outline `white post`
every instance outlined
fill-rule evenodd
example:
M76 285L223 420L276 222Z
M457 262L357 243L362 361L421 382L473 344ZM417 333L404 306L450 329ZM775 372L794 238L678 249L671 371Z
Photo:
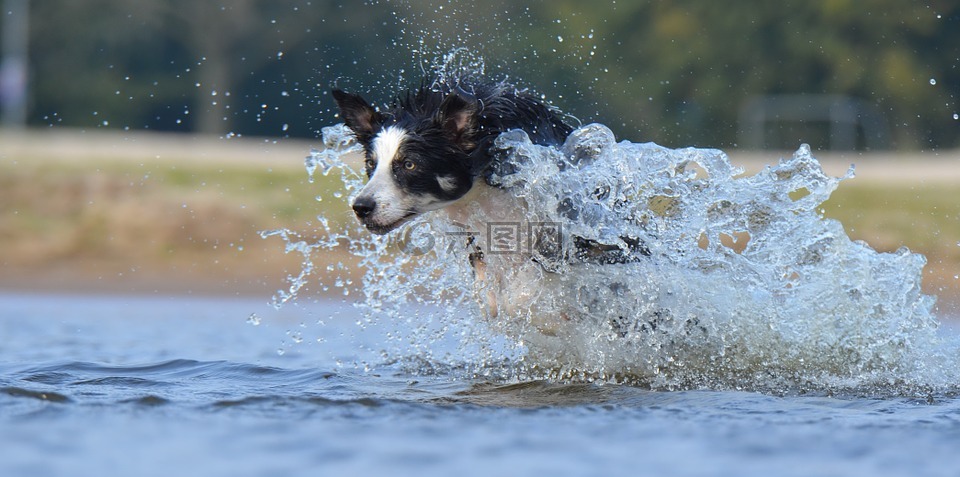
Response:
M0 98L0 125L7 128L22 128L26 125L27 108L28 60L27 56L29 11L28 0L3 0L0 22L3 26L0 42Z

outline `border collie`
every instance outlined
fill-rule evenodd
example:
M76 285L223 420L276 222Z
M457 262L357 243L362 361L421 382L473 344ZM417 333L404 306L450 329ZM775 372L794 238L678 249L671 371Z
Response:
M542 145L561 145L573 128L562 119L558 111L545 105L530 94L505 82L473 84L464 79L451 82L437 81L432 84L422 83L420 87L398 98L386 112L379 112L360 96L339 90L332 91L343 121L355 134L365 153L365 168L369 181L354 200L352 207L357 217L367 229L376 234L388 233L422 213L443 208L463 198L478 182L489 175L495 162L491 148L495 139L503 132L514 129L524 130L534 143Z
M353 132L364 151L365 170L369 180L353 201L352 207L360 222L374 234L387 234L422 213L446 208L457 223L470 221L460 216L458 209L469 210L471 206L481 208L488 219L518 222L524 218L509 215L519 213L517 200L495 185L491 175L501 171L494 142L500 134L517 129L524 131L534 144L560 147L573 130L557 110L544 104L531 94L508 83L474 83L466 79L427 83L398 97L386 111L378 111L359 95L336 89L332 91L343 121ZM497 257L514 263L510 267L513 278L528 282L537 276L548 281L553 267L549 262L564 260L609 264L630 262L650 253L641 240L622 236L623 245L612 245L572 236L573 250L564 251L531 237L536 251L533 256L518 254ZM498 289L508 295L501 301L489 290L486 299L492 317L498 315L498 302L502 302L508 311L530 301L532 296L509 296L517 287L508 287L504 276L497 276ZM469 234L468 244L476 250L469 256L477 281L486 281L486 264L480 238ZM556 323L534 323L544 334L551 334L558 328ZM568 320L565 313L542 313L535 316L561 316L560 321ZM520 278L524 273L532 273L531 277Z

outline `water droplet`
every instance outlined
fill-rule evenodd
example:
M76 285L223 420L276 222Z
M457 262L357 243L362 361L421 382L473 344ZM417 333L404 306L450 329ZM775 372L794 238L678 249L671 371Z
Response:
M953 119L956 120L960 120L960 114L956 113L953 114Z
M932 78L929 81L930 84L932 85L936 85L937 83L936 79Z
M255 326L259 326L261 322L261 320L259 316L255 313L251 313L246 321L247 323L252 325Z

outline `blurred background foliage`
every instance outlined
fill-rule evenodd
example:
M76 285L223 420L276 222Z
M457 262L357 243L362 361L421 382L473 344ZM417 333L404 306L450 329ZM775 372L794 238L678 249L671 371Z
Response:
M882 252L905 245L928 256L924 290L960 301L960 193L954 173L960 148L960 0L784 0L776 2L665 1L367 0L0 0L0 288L45 288L234 293L266 293L301 271L302 257L287 253L279 239L262 240L259 231L285 227L309 242L324 234L326 217L333 226L354 222L336 177L308 181L301 161L324 127L338 122L328 90L335 86L360 93L381 106L442 63L479 68L491 79L507 79L534 91L581 122L603 122L625 141L722 148L736 160L754 156L754 169L784 153L749 149L795 149L804 141L841 174L855 161L861 177L843 185L824 207L824 216L841 219L851 238L866 240ZM346 252L314 257L318 285L345 278ZM849 149L894 151L846 154Z
M507 0L440 1L386 0L361 2L260 0L29 0L29 63L27 125L196 132L218 135L317 137L320 127L337 122L327 90L334 85L365 93L379 105L389 101L397 88L417 82L437 59L459 47L463 61L482 62L489 77L509 78L540 93L557 106L584 122L604 122L622 138L678 146L738 147L745 131L740 112L752 97L789 94L838 95L869 105L887 126L885 145L902 150L958 147L960 73L960 2L953 0L790 0L774 2L660 1L627 0L596 2L565 0L518 2ZM761 146L792 149L804 141L825 149L829 144L827 127L813 128L782 123L781 133Z

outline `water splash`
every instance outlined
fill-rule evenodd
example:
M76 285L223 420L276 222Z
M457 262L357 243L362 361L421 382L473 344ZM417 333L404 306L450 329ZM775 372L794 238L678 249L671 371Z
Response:
M826 176L807 146L755 175L746 176L719 150L689 148L673 150L650 143L617 142L608 127L593 123L576 130L561 148L534 145L520 130L501 135L495 146L502 152L501 172L490 179L501 186L487 189L470 205L431 213L386 238L368 234L355 225L309 244L283 231L264 232L284 238L288 250L304 254L303 269L275 299L278 305L293 299L313 271L311 257L318 251L346 247L364 270L361 326L387 317L405 326L390 335L394 348L385 343L384 358L390 361L416 354L419 362L450 362L452 355L433 356L436 341L455 340L474 373L508 374L520 378L623 381L664 389L704 387L765 390L778 392L856 390L867 392L910 392L932 388L954 388L959 381L956 346L940 335L932 311L935 299L920 292L924 256L903 249L883 254L847 237L840 222L821 217L820 206L852 171L840 178ZM307 161L308 172L340 170L347 192L360 189L363 177L340 159L359 150L343 125L323 129L326 150L312 152ZM477 244L486 251L482 277L469 264ZM582 245L618 256L613 264L591 258ZM515 237L515 247L501 250L503 237ZM494 226L507 227L499 236Z
M621 265L570 264L561 262L551 271L532 261L524 265L535 282L519 274L508 277L510 292L498 291L507 303L516 304L514 287L529 288L530 304L512 313L517 321L511 332L524 338L539 367L561 377L638 378L659 387L696 386L767 387L869 386L896 383L915 385L954 380L953 359L942 356L932 309L935 300L919 291L924 258L905 249L889 254L875 252L866 243L850 241L839 222L823 218L817 210L844 178L828 178L805 145L792 157L753 176L743 176L720 151L688 148L675 151L652 144L615 143L611 131L599 124L578 129L561 150L532 145L521 135L503 137L500 146L528 165L506 182L514 195L538 206L526 216L532 222L559 222L565 227L564 250L575 248L571 236L625 249L622 236L639 238L650 254Z

